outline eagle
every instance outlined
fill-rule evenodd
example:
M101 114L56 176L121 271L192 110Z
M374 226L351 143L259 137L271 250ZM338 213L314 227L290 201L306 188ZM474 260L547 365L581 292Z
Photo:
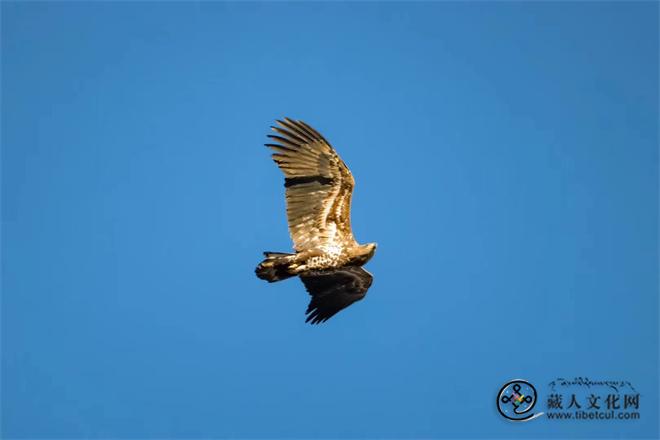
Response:
M284 118L271 127L275 133L267 136L273 141L264 145L274 150L272 158L284 174L285 197L289 233L293 242L294 253L264 252L265 259L257 266L255 272L258 278L274 283L298 275L312 298L306 312L306 322L317 324L326 321L337 313L365 296L373 280L373 276L361 267L372 258L377 247L376 243L360 244L354 239L350 220L351 200L355 182L349 169L328 141L317 131L303 121Z

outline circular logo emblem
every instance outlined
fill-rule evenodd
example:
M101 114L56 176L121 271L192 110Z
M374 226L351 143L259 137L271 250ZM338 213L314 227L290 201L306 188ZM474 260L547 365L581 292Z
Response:
M542 413L533 414L532 410L537 401L537 393L535 387L526 380L516 379L505 384L500 390L497 397L497 407L500 414L507 419L514 421L526 421L541 415Z

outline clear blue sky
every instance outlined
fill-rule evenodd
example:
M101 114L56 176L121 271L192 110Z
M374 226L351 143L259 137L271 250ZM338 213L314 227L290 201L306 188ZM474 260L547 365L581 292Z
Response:
M2 3L2 436L6 438L228 438L657 437L658 428L658 4L653 2L353 3ZM291 250L284 216L283 179L263 145L274 118L303 118L333 142L357 179L352 222L359 242L379 242L378 253L367 266L376 279L366 298L320 327L303 323L308 297L297 279L269 286L252 274L263 250ZM495 396L502 383L519 376L535 383L542 395L553 378L629 379L641 393L641 421L508 423L495 411Z

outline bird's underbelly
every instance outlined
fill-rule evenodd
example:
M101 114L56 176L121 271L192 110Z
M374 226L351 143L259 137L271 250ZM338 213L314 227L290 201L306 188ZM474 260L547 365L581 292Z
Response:
M311 257L306 261L305 266L309 269L323 269L338 266L341 260L338 255L328 254L322 254L324 255L315 256Z
M323 269L337 267L343 265L347 259L346 250L339 246L327 246L318 250L317 254L313 254L306 260L305 265L308 269Z

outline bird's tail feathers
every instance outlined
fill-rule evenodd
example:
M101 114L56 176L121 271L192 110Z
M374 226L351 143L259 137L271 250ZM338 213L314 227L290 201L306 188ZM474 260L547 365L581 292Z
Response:
M274 252L269 251L265 251L264 250L263 255L268 258L279 257L285 257L295 255L290 253Z
M264 252L265 259L256 267L255 272L258 278L271 282L280 281L294 276L296 274L290 272L290 267L291 260L289 257L293 256L294 254L276 252Z

